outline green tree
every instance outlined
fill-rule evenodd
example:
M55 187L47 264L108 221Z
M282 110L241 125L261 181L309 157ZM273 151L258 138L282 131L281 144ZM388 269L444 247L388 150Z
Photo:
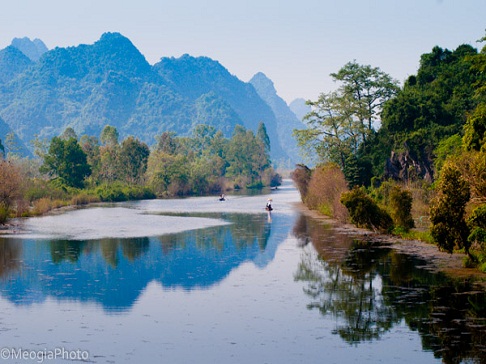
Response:
M438 183L438 194L434 203L430 209L431 233L439 248L451 253L456 246L458 249L464 248L467 254L470 246L468 240L469 230L465 218L465 207L470 198L470 190L469 185L466 180L462 177L460 172L452 163L447 163L443 168Z
M84 151L87 157L87 161L90 166L92 171L91 178L95 180L95 181L99 178L101 165L100 150L100 146L98 138L94 136L83 135L80 139L79 142L83 151Z
M187 157L181 154L173 155L165 153L161 151L154 151L149 156L147 169L148 183L156 194L157 196L172 195L183 195L189 192L188 184L190 177L190 169Z
M237 125L227 147L226 156L228 162L228 166L226 170L226 175L235 180L237 185L241 187L262 185L262 177L265 170L270 167L270 161L268 156L265 152L265 147L263 143L257 139L254 133L250 130L246 130L243 126Z
M102 131L101 134L100 138L102 145L107 146L113 146L118 145L119 134L116 128L112 126L108 125L106 125Z
M41 167L41 172L49 174L51 176L59 176L68 186L77 187L83 187L85 178L91 174L91 169L87 162L87 158L86 155L76 140L77 139L71 138L68 140L63 140L58 137L54 137L51 141L48 152L44 157L43 165Z
M341 202L348 210L351 221L359 227L375 230L390 231L393 227L393 220L387 212L379 207L373 199L365 192L364 188L355 187L352 191L344 192L341 196Z
M316 154L318 163L330 161L338 164L345 174L347 180L351 186L361 184L370 179L371 162L369 157L363 158L369 139L375 136L375 129L381 122L380 117L384 103L393 97L399 91L398 82L378 68L374 68L368 65L360 65L355 62L349 62L336 73L330 74L335 81L341 82L339 89L335 92L320 95L317 101L308 101L307 104L311 106L311 112L304 117L307 127L306 129L294 130L294 134L297 139L299 145L307 156Z
M119 155L120 167L120 174L125 181L131 184L140 183L144 180L145 173L147 169L147 164L150 153L149 147L144 143L131 136L122 141Z
M265 148L266 153L269 154L271 149L270 141L265 124L261 121L258 126L256 137L262 142Z
M399 91L398 81L394 80L391 76L382 71L377 67L372 67L369 65L361 65L354 61L348 63L337 72L331 74L335 81L339 81L343 83L340 89L341 95L353 101L349 105L353 111L353 116L358 120L361 125L363 143L367 140L367 135L375 129L374 125L380 121L380 113L385 102L393 97Z
M307 129L293 130L299 146L305 150L308 154L313 152L317 155L320 162L324 162L329 161L337 163L342 169L346 169L346 159L351 154L357 153L358 148L363 132L362 125L353 118L352 109L350 105L349 98L341 96L339 93L334 92L327 94L321 94L316 102L308 101L307 103L312 107L312 111L303 118L307 125Z
M69 127L64 130L64 131L60 136L60 138L64 140L68 140L71 138L78 139L78 137L76 133L72 127Z
M399 227L407 231L415 226L413 218L411 213L412 209L412 201L413 203L412 193L408 190L404 190L399 187L395 185L390 191L389 202L389 207L395 226Z
M157 144L156 146L156 150L159 151L163 152L167 154L175 154L178 146L175 136L176 135L174 132L170 132L166 131L167 132L163 132L160 136L156 137Z

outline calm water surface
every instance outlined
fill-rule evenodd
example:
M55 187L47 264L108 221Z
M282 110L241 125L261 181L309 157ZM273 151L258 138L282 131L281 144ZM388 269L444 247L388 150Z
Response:
M275 210L270 217L263 209L269 195L231 196L222 203L215 197L144 201L98 206L58 215L25 220L15 237L0 237L0 344L2 359L9 357L8 362L68 362L67 352L79 350L89 354L89 363L375 363L485 362L486 340L485 329L486 306L484 293L468 282L453 282L426 269L426 263L395 252L385 246L360 242L298 212L292 205L299 200L298 192L288 183L272 194ZM28 360L12 358L18 348L31 355ZM55 350L61 356L52 361L41 356Z

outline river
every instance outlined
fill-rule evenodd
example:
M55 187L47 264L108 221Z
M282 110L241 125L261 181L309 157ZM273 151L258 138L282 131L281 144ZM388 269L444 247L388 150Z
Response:
M360 241L300 212L295 206L300 195L287 180L280 189L257 195L228 195L226 201L218 201L217 196L105 204L19 221L16 234L0 236L0 355L4 362L70 362L79 360L94 363L372 363L453 363L486 362L486 302L484 293L467 280L453 281L441 274L427 269L427 262L397 252L385 245ZM275 210L270 214L264 210L266 199L272 197Z

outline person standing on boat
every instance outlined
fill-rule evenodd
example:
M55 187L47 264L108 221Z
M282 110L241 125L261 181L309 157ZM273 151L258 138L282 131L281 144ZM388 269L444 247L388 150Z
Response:
M270 197L267 201L265 209L268 211L272 211L273 209L271 203L272 205L272 200Z

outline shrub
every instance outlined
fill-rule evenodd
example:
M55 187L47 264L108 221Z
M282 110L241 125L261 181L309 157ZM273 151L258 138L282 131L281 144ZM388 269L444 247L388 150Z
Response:
M354 189L341 195L341 202L348 210L352 222L359 227L375 230L378 230L388 232L393 228L393 221L389 214L378 206L371 197L366 194L364 188L355 187Z
M307 189L305 200L306 205L311 209L315 209L324 214L342 221L346 220L348 216L346 208L343 205L340 200L341 194L348 190L347 184L344 175L338 165L331 163L330 163L316 167L312 173Z
M482 250L486 250L486 204L483 204L472 211L472 212L468 219L467 218L467 223L471 231L470 235L468 236L468 240L469 244L476 243L480 245Z
M291 173L291 177L295 184L301 196L301 199L304 203L307 193L308 185L311 178L312 171L306 166L298 163L295 170Z
M81 192L81 193L74 195L71 199L71 205L76 205L76 206L89 204L90 203L99 202L100 200L99 196L89 194L85 192Z
M1 202L0 203L0 224L2 224L6 222L9 216L9 208L5 203Z
M404 230L407 231L414 227L414 221L411 214L412 206L412 201L413 201L411 192L407 190L402 190L399 186L395 186L390 192L389 199L389 207L395 226L400 227Z
M97 187L94 193L99 197L101 201L108 202L116 202L125 201L129 199L124 192L122 186L118 185L105 185L107 184Z
M154 193L148 187L140 186L132 186L115 183L113 184L105 184L96 188L95 191L96 196L103 202L117 202L131 200L148 199L152 199L156 197Z
M462 177L460 172L454 165L447 163L443 168L438 183L438 194L430 210L431 228L431 233L439 248L451 253L456 246L459 249L464 248L467 254L470 246L468 241L469 229L465 220L465 207L470 198L470 193L469 184Z

